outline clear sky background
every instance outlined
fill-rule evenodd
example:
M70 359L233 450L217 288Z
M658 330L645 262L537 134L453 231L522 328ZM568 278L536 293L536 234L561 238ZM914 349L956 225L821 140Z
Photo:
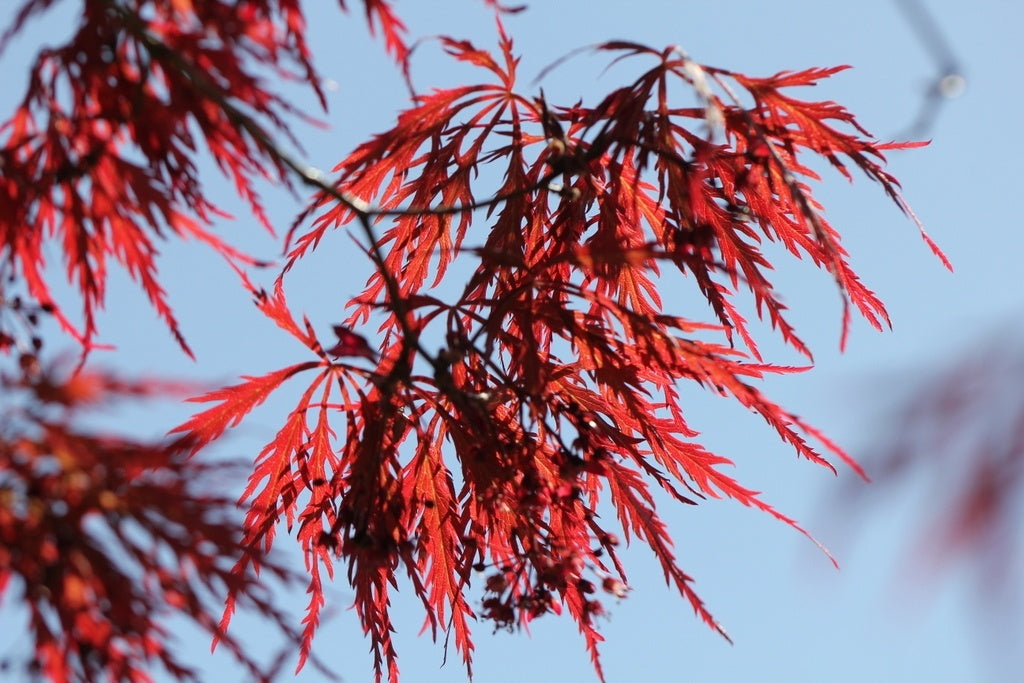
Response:
M736 644L731 646L696 620L687 604L664 585L655 561L638 546L627 556L633 593L610 608L602 657L608 681L965 681L1011 681L1023 661L1009 650L1021 636L994 628L996 615L978 610L970 574L957 566L937 581L920 581L902 564L929 507L942 504L916 485L868 499L870 506L830 515L843 484L823 469L797 459L758 419L710 395L686 392L687 408L709 447L735 460L740 481L807 527L839 558L839 571L810 542L783 524L726 500L662 511L673 533L680 562ZM801 263L785 263L778 282L819 365L812 373L770 382L768 394L824 430L857 455L879 441L878 411L909 387L907 379L941 366L999 322L1019 314L1020 194L1022 83L1024 6L1009 0L929 3L968 80L964 95L944 103L929 131L930 147L891 155L891 168L903 183L906 197L953 262L957 273L947 273L917 236L916 228L875 187L829 174L818 192L865 282L887 303L895 329L882 335L858 321L845 354L838 354L841 308L832 280ZM761 76L785 69L848 64L855 66L806 96L840 101L881 139L900 137L912 126L939 66L892 0L851 3L733 1L727 2L564 0L535 5L506 22L522 55L524 83L571 49L614 38L683 47L696 61ZM120 350L101 360L130 371L156 371L227 382L241 374L259 374L305 358L302 348L256 313L219 259L190 246L170 245L161 261L166 284L199 362L184 360L135 289L115 286L101 327ZM311 163L328 169L366 136L390 126L404 87L359 17L341 18L332 2L310 2L311 41L323 74L335 81L329 132L304 131ZM489 682L592 680L589 658L571 620L542 617L528 636L476 630L476 681ZM290 281L294 308L308 313L325 335L362 284L365 268L344 235L339 232ZM348 682L371 680L371 660L342 580L327 590L335 613L319 634L314 650ZM416 635L423 619L415 602L396 600L402 680L427 683L465 680L454 650L442 669L442 647ZM443 33L493 46L490 15L469 0L398 4L416 36ZM629 78L597 56L580 55L542 82L551 103L594 100ZM23 61L35 45L67 30L58 13L41 21L3 59L1 106L5 116L22 90ZM227 439L217 452L253 459L291 404L275 399ZM414 62L413 77L419 88L457 83L466 76L425 43ZM188 406L118 413L117 423L157 435L189 416ZM194 652L212 681L242 681L245 675L222 653L209 658L207 641L183 630L182 647ZM235 242L270 257L279 247L240 211L241 219L223 229ZM275 632L240 617L237 632L255 649L278 649ZM301 203L282 193L272 201L272 213L283 234ZM0 650L15 620L9 609L0 613ZM792 353L766 345L770 361L795 362ZM324 679L308 667L295 680L313 683ZM301 590L284 596L300 610L306 599Z

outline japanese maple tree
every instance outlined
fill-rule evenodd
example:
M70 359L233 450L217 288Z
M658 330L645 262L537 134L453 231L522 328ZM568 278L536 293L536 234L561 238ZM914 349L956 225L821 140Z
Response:
M336 577L351 586L355 611L371 643L376 679L399 680L390 597L401 579L422 603L425 631L453 646L471 674L474 621L510 630L563 611L577 623L599 678L602 601L629 591L619 542L643 542L698 618L728 638L677 561L655 496L692 506L707 498L730 498L804 530L722 469L731 461L702 447L680 404L680 384L689 380L760 415L798 455L818 465L860 468L838 446L760 391L759 379L805 370L766 361L742 310L752 308L793 349L812 361L773 285L767 242L826 271L843 297L843 340L854 310L879 330L889 322L882 302L859 280L813 192L815 157L848 178L861 171L912 218L882 155L914 144L879 142L837 103L804 98L801 91L845 68L816 68L756 77L701 64L681 49L613 40L586 50L598 70L610 62L630 62L639 73L595 102L554 102L516 71L520 55L504 24L511 9L492 1L496 31L473 42L457 35L432 38L452 60L475 68L476 78L456 87L425 89L410 76L414 42L389 1L363 0L366 19L412 90L396 121L323 172L302 161L294 128L311 120L278 87L300 82L325 103L299 0L85 0L77 27L66 43L39 51L23 97L0 128L0 347L10 361L3 388L26 399L5 404L0 443L0 596L16 593L30 606L35 665L51 680L145 680L156 661L180 680L195 674L169 651L161 618L183 612L255 670L258 666L228 629L237 601L275 620L306 663L325 603L325 584ZM180 387L147 378L122 379L92 368L104 339L95 314L106 303L110 269L117 265L140 287L185 354L192 354L162 285L154 257L167 240L186 240L222 255L262 314L306 349L269 371L193 397L200 410L158 445L89 430L74 416L119 394L173 396ZM212 468L201 454L288 383L300 396L236 489L245 517L233 535L229 501L196 485ZM289 303L291 274L328 240L342 240L373 272L343 320L310 320ZM224 214L202 183L210 157L264 228L283 237L281 262L268 264L217 233ZM289 575L268 556L282 526L292 532L306 559L309 602L297 632L277 610L257 577L262 568ZM266 182L313 191L291 226L273 226L260 194ZM77 371L53 366L42 320L53 317L80 348ZM56 2L24 0L0 47ZM92 533L95 520L105 520L117 543L100 548ZM66 278L80 297L59 300L53 278ZM666 305L684 290L697 293L705 305ZM222 616L207 598L216 592L228 601ZM152 551L123 529L139 526ZM140 591L111 590L125 581L138 581Z

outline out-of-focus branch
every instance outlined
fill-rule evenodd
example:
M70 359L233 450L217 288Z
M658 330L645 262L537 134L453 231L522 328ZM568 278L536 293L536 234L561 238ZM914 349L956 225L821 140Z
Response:
M934 16L925 3L918 0L894 0L895 4L904 16L918 40L930 55L936 68L936 73L928 82L923 92L922 99L916 119L899 137L906 139L917 139L928 133L934 124L943 105L948 101L961 95L967 86L967 79L951 43L946 37Z

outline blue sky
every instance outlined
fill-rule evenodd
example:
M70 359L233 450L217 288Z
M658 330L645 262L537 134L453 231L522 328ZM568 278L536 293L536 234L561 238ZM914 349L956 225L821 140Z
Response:
M898 569L927 509L922 485L870 499L871 509L844 511L864 518L838 520L827 512L842 488L831 473L798 460L753 417L711 396L687 392L691 419L710 447L736 460L739 480L811 530L839 558L839 572L809 541L777 521L729 502L716 501L683 510L664 509L682 565L737 644L731 646L696 620L685 602L665 587L655 562L638 547L629 555L633 593L610 609L603 655L607 680L768 681L1001 681L1019 663L984 642L993 635L974 605L967 574L956 568L937 582L897 581ZM1020 133L1023 7L1008 0L979 3L933 3L934 15L954 47L969 83L963 96L946 102L929 132L930 147L891 155L891 168L903 182L906 197L955 265L955 275L945 271L903 217L874 186L829 175L818 192L863 278L888 304L894 331L881 334L856 323L846 354L838 354L841 309L832 280L799 263L781 268L780 284L819 366L806 375L771 382L768 394L830 434L855 454L878 442L874 411L905 387L908 371L938 366L997 322L1020 312L1019 287L1011 286L1022 246L1017 205L1024 147ZM737 1L726 3L566 1L536 5L506 22L522 54L526 79L574 48L614 38L683 47L695 61L758 75L813 66L854 65L812 95L842 102L879 138L896 137L911 124L937 66L892 2L834 3ZM154 369L217 381L277 368L300 358L301 349L256 313L215 257L172 245L161 260L166 282L199 362L185 362L137 292L115 287L102 324L119 349L107 362L130 370ZM332 3L318 3L310 12L312 41L322 72L339 84L331 96L330 131L305 134L310 162L328 169L366 136L390 125L404 90L378 46L367 39L361 18L339 19ZM571 621L545 618L532 625L532 637L476 630L476 681L490 682L590 680L589 659ZM291 281L294 304L327 329L363 281L349 242L339 233ZM342 582L329 589L337 615L322 629L315 649L347 681L369 680L371 661ZM416 636L422 620L415 603L397 601L398 642L404 679L414 683L465 679L454 652L443 669L441 647ZM475 2L467 1L399 8L417 35L444 33L492 45L492 22ZM597 97L619 84L615 70L602 75L602 58L583 55L561 67L542 83L551 102ZM270 439L287 404L275 404L236 431L219 452L250 458ZM422 89L462 78L427 44L414 64L413 77ZM244 218L223 228L239 242L271 257L277 247ZM159 433L188 416L187 407L138 414L138 428ZM277 648L273 633L241 619L238 633L254 647ZM209 680L245 680L224 655L207 662ZM300 204L278 194L271 211L283 234ZM183 645L205 662L209 643L183 631ZM319 674L307 668L295 680L320 682ZM4 56L5 82L15 60L25 52ZM796 360L777 348L780 363ZM302 592L286 598L304 604ZM8 112L10 91L0 101Z

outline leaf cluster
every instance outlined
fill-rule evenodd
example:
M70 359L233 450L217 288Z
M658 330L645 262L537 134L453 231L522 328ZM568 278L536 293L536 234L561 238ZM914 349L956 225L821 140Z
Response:
M1 127L0 268L90 349L111 259L127 270L188 353L157 274L156 239L193 238L224 256L264 317L301 344L303 356L193 399L206 405L159 446L80 435L65 424L35 419L35 437L10 441L2 474L17 478L5 532L14 544L17 524L36 524L39 543L58 544L66 527L83 547L37 548L50 565L7 564L48 594L35 602L37 656L47 667L132 679L143 658L156 656L179 678L190 674L165 648L155 622L98 613L118 569L83 537L86 516L145 518L147 534L172 550L173 565L121 538L159 592L132 596L150 612L162 604L179 608L234 649L226 629L237 598L254 599L254 581L282 527L295 537L306 558L308 600L300 640L300 667L307 661L326 601L325 585L340 569L372 649L377 680L400 677L390 600L403 580L424 608L423 629L453 645L471 674L474 620L513 630L545 615L566 613L577 623L599 676L602 600L627 596L629 586L619 540L648 545L668 581L708 625L726 636L680 567L657 501L689 505L725 496L805 531L724 470L730 460L705 448L687 421L679 392L686 381L735 401L761 418L798 456L832 469L831 459L861 470L836 444L761 393L760 380L804 370L765 361L743 310L751 309L795 351L812 360L772 282L778 251L811 262L832 277L844 301L843 342L854 310L879 330L889 321L883 304L859 279L814 194L814 159L823 159L847 179L858 169L912 217L885 165L884 152L916 145L877 142L838 104L793 95L845 68L810 69L757 78L695 62L677 45L659 49L621 40L597 45L592 54L637 65L640 73L593 104L549 102L543 91L520 83L519 56L502 18L514 10L490 1L497 19L495 50L447 35L436 40L450 59L476 68L478 82L413 94L393 125L358 146L325 175L285 151L292 120L307 118L267 84L265 74L299 81L320 94L298 0L85 2L80 27L68 44L41 52L20 108ZM270 229L256 186L260 179L311 186L315 196L287 232L280 276L266 286L252 282L261 263L221 240L210 227L221 214L200 184L200 142L258 219ZM299 387L297 402L258 455L239 499L247 508L237 546L222 521L182 529L174 500L199 521L229 501L193 495L187 480L205 467L187 457L219 441L288 382ZM294 311L287 276L328 240L349 240L374 269L344 320L314 321ZM365 0L366 17L407 79L412 55L405 27L386 0ZM53 300L42 262L46 243L54 242L82 299L82 329ZM23 387L45 403L30 323L1 337L3 351L20 350ZM56 388L76 407L83 392L124 392L128 388L82 373ZM210 622L195 584L225 588L229 602L222 621ZM32 512L37 488L43 500L65 499L64 514ZM51 3L28 0L11 32ZM74 633L88 633L89 654L67 649ZM279 621L272 602L256 598L255 608ZM322 343L315 331L324 321L337 338Z

